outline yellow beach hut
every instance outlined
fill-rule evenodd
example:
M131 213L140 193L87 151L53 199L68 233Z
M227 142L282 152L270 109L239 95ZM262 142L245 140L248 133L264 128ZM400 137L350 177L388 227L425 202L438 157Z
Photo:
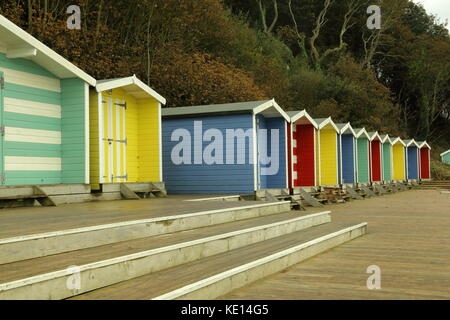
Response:
M92 190L103 190L105 185L110 184L150 182L155 183L162 182L161 122L161 105L167 103L164 98L137 78L135 75L131 77L97 81L96 87L90 90L90 178Z
M318 133L316 137L317 141L316 145L318 149L316 153L317 155L317 169L318 185L323 186L335 186L339 184L338 179L338 134L339 130L335 123L332 121L331 116L327 118L322 118L314 119L318 129Z
M393 180L398 181L402 181L406 179L405 153L405 150L406 146L402 139L398 137L393 140L392 141L392 148L393 170Z

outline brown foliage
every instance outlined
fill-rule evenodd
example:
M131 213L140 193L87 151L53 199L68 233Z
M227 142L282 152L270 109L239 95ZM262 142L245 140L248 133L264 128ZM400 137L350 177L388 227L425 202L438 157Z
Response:
M266 99L269 95L254 82L251 74L233 66L229 46L234 41L236 32L229 20L229 16L224 10L220 0L137 0L132 7L128 1L95 1L79 0L82 11L82 30L67 30L65 10L72 1L60 1L60 7L44 14L38 0L33 1L32 24L27 23L28 12L25 2L7 1L0 3L0 12L66 58L97 79L116 78L135 74L167 98L169 105L174 106ZM207 51L214 51L216 55L208 54Z
M155 87L165 88L164 93L169 102L170 106L177 106L207 104L226 103L245 101L251 101L268 99L265 93L256 86L251 76L243 71L213 59L209 55L197 53L189 55L174 50L162 54L158 59L161 63L154 64L151 70L151 82L155 83Z

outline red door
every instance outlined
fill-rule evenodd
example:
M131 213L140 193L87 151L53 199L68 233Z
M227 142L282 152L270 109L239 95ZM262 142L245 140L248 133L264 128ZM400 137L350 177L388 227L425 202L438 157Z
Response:
M430 164L429 153L429 149L425 147L424 147L420 149L420 178L423 179L430 179Z
M296 140L297 146L294 145L294 154L297 158L297 164L294 160L294 172L297 172L297 180L294 173L294 186L315 186L315 167L314 138L315 140L314 131L315 129L313 125L296 125Z
M371 151L372 167L372 181L381 181L381 146L380 141L376 140L375 140L371 142L371 147L372 153Z

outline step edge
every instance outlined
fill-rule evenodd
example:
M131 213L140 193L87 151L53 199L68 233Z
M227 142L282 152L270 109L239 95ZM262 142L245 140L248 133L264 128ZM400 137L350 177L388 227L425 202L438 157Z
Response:
M173 300L200 289L230 277L275 260L279 259L296 252L327 240L363 227L367 227L367 221L359 224L349 227L340 230L315 239L308 241L304 243L256 260L234 268L213 276L196 282L151 299L152 300Z
M200 216L234 211L238 210L253 209L270 206L283 205L291 202L287 201L281 201L279 202L273 202L262 204L220 209L203 211L185 214L144 219L128 221L85 227L62 230L21 236L0 239L0 246L6 244L17 242L34 240L68 235L86 232L89 232L121 227L130 226L138 224L152 223L172 220Z
M228 195L230 196L226 196L212 197L208 198L192 199L188 199L183 201L190 202L196 202L207 201L211 201L221 199L227 199L238 198L241 196L239 195Z
M180 243L126 255L77 266L77 271L81 272L121 263L132 260L144 258L149 256L167 252L217 240L223 239L252 232L266 229L303 220L310 219L323 215L329 217L329 222L331 218L329 215L331 211L325 211L317 213L277 222L230 232ZM66 269L54 271L8 282L0 283L0 293L2 292L37 283L50 280L71 274L70 270Z

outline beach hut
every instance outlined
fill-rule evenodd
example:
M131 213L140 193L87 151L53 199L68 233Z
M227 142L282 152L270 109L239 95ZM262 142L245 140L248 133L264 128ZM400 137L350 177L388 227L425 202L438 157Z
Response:
M419 160L418 145L417 143L414 139L404 140L406 147L406 165L407 179L410 180L415 180L419 179Z
M316 123L306 111L302 110L303 111L293 111L287 112L290 118L290 122L288 128L288 132L290 132L288 143L289 157L288 162L290 170L289 171L289 188L302 187L309 187L317 185L316 168L316 139L318 127Z
M89 184L89 86L95 86L97 81L0 14L0 118L2 135L0 141L0 185L12 186L35 185Z
M161 121L161 106L167 102L164 98L141 81L135 76L123 78L97 81L96 87L90 90L90 125L91 129L90 150L91 185L93 190L99 190L105 184L148 182L162 182Z
M398 181L402 181L406 179L406 166L405 162L406 158L405 153L405 149L406 145L405 144L401 138L398 137L392 140L392 142L393 174L393 180Z
M339 184L338 163L338 134L339 130L331 118L320 118L314 119L318 128L318 132L316 140L317 149L316 166L316 172L318 179L318 185L323 186L336 186Z
M385 183L392 180L392 164L393 166L392 158L392 141L388 135L381 135L382 151L382 179Z
M370 145L369 151L370 159L370 178L371 182L382 182L382 150L381 146L382 144L380 135L376 132L369 132L368 135L369 135Z
M422 180L427 180L431 179L431 168L430 161L431 157L430 156L431 148L429 144L425 141L421 141L423 142L417 142L419 146L419 178Z
M356 134L352 127L350 123L340 123L336 124L339 130L338 148L339 178L339 184L352 184L356 183Z
M370 181L370 164L369 151L370 145L369 136L365 128L357 128L354 129L356 136L356 155L357 163L356 161L357 167L356 165L357 171L357 183L364 184L368 184Z
M262 189L269 189L288 188L287 129L290 118L274 100L171 108L163 108L163 175L167 191L174 194L250 194Z
M443 163L450 164L450 150L448 150L440 154L441 160Z

